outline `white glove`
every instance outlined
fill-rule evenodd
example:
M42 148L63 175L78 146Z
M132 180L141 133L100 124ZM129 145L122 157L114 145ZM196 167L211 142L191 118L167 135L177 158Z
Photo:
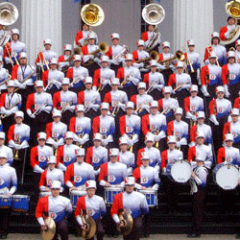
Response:
M152 187L153 190L157 191L159 187L159 185L158 184L154 184Z
M189 145L189 147L192 147L196 145L196 143L195 142L191 142Z
M166 172L166 168L165 166L162 170L162 175L166 175L167 173Z
M157 135L155 135L154 140L158 142L159 141L163 138L167 137L166 136L165 132L163 131L162 131Z
M187 145L187 142L186 137L185 139L184 137L180 139L179 143L182 145Z
M210 95L207 90L206 86L202 86L201 89L202 92L205 97L209 97Z
M229 89L228 91L228 86L226 85L224 85L224 91L227 98L231 97L230 96Z
M2 114L6 114L6 111L5 107L1 107L1 109L0 110Z
M212 114L211 116L210 114L210 119L209 117L210 121L212 121L217 127L219 124L218 120L217 122L216 116Z
M21 149L23 149L29 147L29 145L27 141L25 140L21 143L20 147L21 145Z
M142 68L144 67L144 63L142 61L140 64L139 62L139 67Z
M179 141L177 142L176 143L176 147L179 148L181 147L181 145Z

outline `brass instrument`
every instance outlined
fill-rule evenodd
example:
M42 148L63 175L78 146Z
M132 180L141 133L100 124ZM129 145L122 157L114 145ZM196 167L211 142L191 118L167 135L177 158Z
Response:
M17 58L17 53L16 52L12 52L12 54L14 58L16 64L19 65L19 62Z
M134 62L139 63L145 62L143 63L145 63L151 60L155 60L158 61L159 59L159 53L158 52L153 50L154 51L151 51L149 55L150 55L150 57L143 59L141 59Z
M47 61L46 60L45 56L44 55L42 51L42 59L43 57L42 61L42 63L43 61L46 66L47 70L49 70L49 66Z
M100 84L100 87L96 90L99 92L103 91L103 90L105 86L106 85Z
M47 230L43 231L41 231L42 239L43 240L52 240L56 232L56 225L54 220L50 217L48 217L48 218L44 220L47 227Z
M41 107L40 107L32 114L35 116L39 114L42 110L42 108L46 107L48 105L46 104L42 104Z
M191 60L190 59L188 56L188 53L186 53L187 59L187 61L190 67L191 73L195 72L194 71Z
M159 130L157 129L156 129L152 131L152 134L157 135L159 134ZM159 148L159 141L156 141L155 146L157 148Z
M184 84L178 84L180 85L176 86L177 87L173 89L173 93L175 94L178 89L179 91L180 87L181 89Z
M119 225L117 227L118 231L124 235L125 236L129 235L131 233L133 226L133 219L131 215L128 211L128 210L125 209L125 210L120 213L119 216L120 222L123 222L124 223L124 227L120 228Z
M105 15L103 10L99 5L90 3L92 4L89 4L83 5L82 9L81 7L80 15L83 22L90 26L98 26L102 24L105 18Z
M73 101L68 101L70 102L66 102L62 108L61 111L63 114L66 110L67 105L68 106L71 106L73 103Z
M33 71L30 75L24 78L21 82L22 83L26 82L28 80L35 74L36 74L36 71ZM19 89L20 88L17 88L13 91L17 92Z
M6 110L11 110L19 104L22 102L20 100L19 102L15 104L11 107L8 109ZM2 119L6 118L6 114L2 114L4 113L0 114L0 118Z
M84 239L89 239L93 238L96 233L96 223L92 217L90 215L81 213L80 217L84 226L86 227L86 230L82 230L81 237L86 238Z
M163 64L171 65L170 64L171 62L176 59L180 61L184 61L185 59L184 53L180 50L178 50L176 51L174 56L168 59L163 60L158 63Z
M52 146L53 152L55 156L56 158L57 156L57 149L59 148L55 148L53 144ZM56 143L58 140L58 138L57 137L53 137L53 139Z
M19 150L18 149L14 149L14 160L19 161L20 160L19 155ZM15 142L15 144L21 144L21 142L20 138L17 138Z
M76 145L80 147L81 149L82 147L82 145L78 142L76 142ZM78 134L77 136L80 138L81 138L85 135L83 134Z
M120 98L117 102L115 107L114 108L113 113L112 111L112 116L115 117L119 111L120 109L119 104L121 101L121 100Z
M122 51L119 52L118 55L114 56L113 59L116 60L120 57L122 57L129 52L129 50L127 46L125 45L123 45L123 47Z
M5 83L11 79L11 75L9 74L8 73L8 78L6 78L2 83L1 81L0 86L4 85Z
M213 50L213 49L211 45L207 47L207 50L210 55L211 53ZM218 62L218 57L216 57L216 62L218 67L220 67L219 60Z
M5 49L7 50L7 54L9 59L12 66L14 65L11 55L9 51L8 46L6 46Z
M120 86L123 87L125 86L125 83L126 85L129 81L129 77L131 77L133 75L134 71L133 70L125 77Z

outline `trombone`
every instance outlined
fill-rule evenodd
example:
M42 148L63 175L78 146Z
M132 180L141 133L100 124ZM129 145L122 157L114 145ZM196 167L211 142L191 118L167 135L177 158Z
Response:
M195 72L194 71L194 69L191 61L189 57L187 51L186 54L187 59L186 59L190 67L191 73Z

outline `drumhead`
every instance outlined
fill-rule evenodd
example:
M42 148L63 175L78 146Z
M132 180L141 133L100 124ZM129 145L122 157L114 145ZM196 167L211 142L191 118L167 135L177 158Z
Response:
M86 191L81 191L83 190L79 191L81 190L74 190L70 192L70 196L71 195L83 196L87 194Z
M27 195L13 195L12 198L27 198L25 199L31 198Z
M191 165L186 161L176 161L172 166L171 171L171 175L174 180L175 181L179 183L185 183L191 178L192 170Z
M225 165L221 167L220 167L218 171L216 173L216 182L222 189L227 190L235 189L238 185L239 173L237 168L233 165Z
M151 189L148 189L144 190L140 190L138 191L144 194L154 194L157 192L155 190Z
M106 186L105 191L112 191L110 192L115 191L120 191L124 190L120 187L107 187Z

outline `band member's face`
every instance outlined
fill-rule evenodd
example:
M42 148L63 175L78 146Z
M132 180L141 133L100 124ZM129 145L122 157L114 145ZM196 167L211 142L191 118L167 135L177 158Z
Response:
M4 139L1 138L0 141L0 145L1 147L4 143Z
M108 62L103 62L102 61L101 66L104 68L108 67Z
M215 64L216 62L216 58L210 58L209 60L210 64Z
M151 72L156 72L157 70L157 66L152 66L151 68Z
M5 158L0 158L0 165L3 166L7 161L7 159Z
M112 87L112 90L116 90L114 91L118 90L118 85L113 84L111 87Z
M85 86L87 90L90 90L92 88L92 84L90 83L86 83Z
M214 39L213 37L213 44L215 45L219 44L219 38L215 37Z
M204 161L196 161L197 165L197 167L203 166L204 165Z
M170 48L168 47L164 47L163 50L164 53L166 54L170 52Z
M227 146L228 147L232 147L233 143L233 141L225 141L225 142Z
M169 149L171 150L175 149L176 143L168 143Z
M115 37L112 41L113 46L114 45L118 45L120 40L116 38Z
M220 99L224 98L224 92L218 92L217 95L218 98Z
M50 50L51 48L51 44L45 44L44 46L45 50Z
M21 58L20 61L20 65L26 65L27 63L27 58Z
M182 67L178 67L177 70L178 75L179 74L183 73L183 68Z
M56 70L57 68L57 64L51 64L50 67L52 70Z
M13 34L12 37L13 41L17 41L19 39L19 35L17 34Z
M230 25L234 25L236 21L235 20L234 18L230 18L228 21L229 26Z
M73 143L73 139L71 138L67 138L66 140L66 144L69 145Z
M237 45L236 48L237 51L240 51L240 45Z
M84 32L85 31L88 31L89 30L89 26L86 24L84 24L82 28Z
M84 156L77 156L77 158L76 158L78 163L80 163L84 162Z
M165 93L164 96L166 99L170 98L170 93Z
M198 122L199 124L203 124L205 119L203 118L198 118Z
M145 46L140 45L142 46L138 46L138 50L141 51L143 51L144 47Z
M128 149L128 144L120 144L120 149L122 152L126 152Z
M60 192L60 189L51 189L52 196L55 197L59 196Z
M145 168L146 167L149 165L149 159L142 159L142 164Z
M192 52L194 51L195 46L191 45L189 47L189 51Z
M110 161L113 163L117 162L118 156L110 156Z
M191 96L193 97L197 96L197 93L199 92L195 91L191 91Z
M127 111L127 115L131 115L133 113L134 109L130 108L127 108L126 113Z
M36 92L39 93L43 92L43 87L36 87Z
M84 112L83 111L79 111L76 113L77 117L83 117L84 116Z
M158 109L157 107L151 107L150 110L151 114L155 115L157 113Z
M101 145L101 141L99 140L94 140L94 145L95 147L99 147Z
M16 117L15 119L17 124L21 124L23 121L24 120L20 117Z
M8 93L13 93L15 88L13 87L8 87L7 89Z
M231 65L232 64L235 62L235 58L229 58L228 61Z
M48 166L50 170L53 170L55 168L56 164L54 163L49 163Z
M55 117L53 117L54 122L60 122L61 118L62 117L57 116Z
M233 123L234 122L238 122L238 115L233 115L231 116L232 118Z
M140 95L144 94L145 93L145 89L143 88L139 88L138 91Z
M148 31L152 32L154 29L155 28L154 25L148 25Z
M101 112L102 116L106 116L108 112L108 110L106 109L102 109Z
M87 194L89 198L90 196L90 198L94 196L96 192L96 189L94 188L90 188L88 189L87 190Z
M64 84L63 86L62 84L62 89L63 91L67 91L69 87L69 85L68 84Z
M74 64L75 67L80 67L81 63L80 61L75 61Z
M147 147L150 148L153 146L153 142L151 141L147 141L146 144Z
M65 50L64 53L64 55L69 56L71 55L71 51L69 50Z
M89 39L88 42L90 45L94 45L95 43L95 39Z
M130 67L132 63L132 60L127 60L125 61L128 68L129 67Z
M204 138L202 137L198 137L196 140L197 144L201 145L204 144Z
M179 121L181 120L182 116L181 114L176 114L175 117L176 120Z
M125 188L126 192L129 193L133 192L134 188L134 185L126 185Z
M44 146L46 141L44 140L46 139L39 139L38 142L40 146Z

